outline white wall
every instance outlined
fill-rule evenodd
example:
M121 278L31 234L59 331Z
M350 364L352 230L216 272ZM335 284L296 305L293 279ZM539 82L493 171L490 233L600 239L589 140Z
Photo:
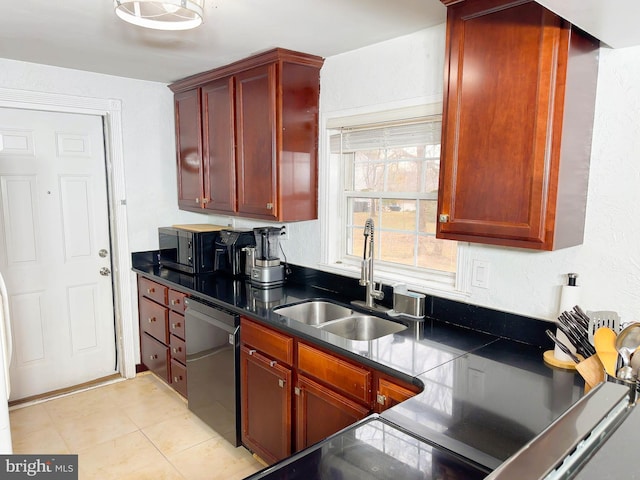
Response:
M586 309L619 311L624 321L640 319L640 162L636 159L640 147L640 46L616 50L603 48L601 52L588 199L585 238L584 245L553 252L538 252L473 244L470 248L470 258L488 262L490 268L489 289L472 288L466 301L470 303L549 320L555 320L559 303L559 290L568 272L577 272L582 290L581 306ZM442 25L407 36L327 59L322 71L321 104L323 118L337 112L356 113L374 109L376 105L393 107L412 103L416 99L438 97L442 91L442 63L445 29ZM320 248L308 248L293 255L291 261L312 266L320 260ZM306 234L308 239L320 236L320 226L315 222Z
M124 78L11 60L0 58L0 87L15 89L98 98L120 99L122 103L122 115L123 145L125 166L129 244L132 251L157 248L157 227L186 221L200 222L205 216L178 211L176 201L177 195L175 159L175 141L172 93L165 84Z

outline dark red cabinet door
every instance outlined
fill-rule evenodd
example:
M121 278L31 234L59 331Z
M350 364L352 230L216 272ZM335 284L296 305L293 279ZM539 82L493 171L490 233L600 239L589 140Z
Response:
M291 455L291 418L292 414L291 401L291 389L292 373L290 369L285 367L253 350L243 346L241 350L241 393L242 423L242 443L267 463L272 464Z
M174 101L176 129L176 144L178 168L178 204L181 209L200 210L204 199L201 121L201 97L199 88L175 94Z
M277 218L278 203L275 195L277 178L276 165L277 156L276 147L276 102L275 63L250 69L236 75L236 124L237 146L238 212L269 219Z
M444 102L437 238L548 250L582 243L597 70L597 42L583 35L565 21L537 3L511 0L484 0L461 2L442 0L448 6Z
M306 377L299 375L297 380L296 397L296 451L299 451L366 417L370 413L369 409L344 397L332 390L321 385Z
M202 87L204 164L205 194L206 201L205 208L209 210L232 213L236 212L236 184L234 140L234 84L233 77L228 77L207 84Z

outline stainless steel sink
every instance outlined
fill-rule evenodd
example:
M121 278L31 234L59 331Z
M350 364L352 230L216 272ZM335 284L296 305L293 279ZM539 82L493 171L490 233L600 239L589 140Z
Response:
M350 340L362 340L364 341L371 340L408 329L405 325L378 317L367 315L354 315L348 317L335 320L318 326L318 328L322 330Z
M289 306L279 307L274 308L274 312L280 315L285 316L296 321L310 325L317 326L326 322L353 315L354 311L349 308L326 301L318 300L316 301L310 301Z

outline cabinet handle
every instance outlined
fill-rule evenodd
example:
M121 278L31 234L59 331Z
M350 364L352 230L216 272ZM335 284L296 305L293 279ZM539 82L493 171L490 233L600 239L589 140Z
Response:
M254 349L250 349L252 350L249 350L248 354L252 356L255 352L256 354L256 350Z
M268 203L267 202L266 207L268 210L272 210L273 208L273 203Z
M204 205L208 204L211 200L210 199L205 197L205 198L202 199L202 204Z
M449 215L447 214L440 214L439 217L439 222L442 223L448 223L449 221Z
M295 387L294 390L295 395L300 396L301 392L301 389L299 387Z
M280 388L284 388L285 382L286 381L282 379L278 379L278 384Z
M387 404L386 403L386 396L379 393L377 393L377 403L383 405Z
M195 200L196 203L199 204L200 204L200 199L198 196Z
M171 305L173 306L178 305L180 304L180 300L178 299L173 299L175 300L171 300Z
M172 349L174 354L178 354L177 353L181 352L181 347L175 347Z
M148 323L152 323L156 321L156 317L149 317L148 319Z
M150 355L149 359L152 360L156 360L158 357L158 355L154 354L155 355Z
M275 361L270 361L270 367L273 367L277 365L277 362Z
M181 326L180 322L176 323L172 323L171 327L173 328L171 329L176 329L180 327Z
M147 294L150 294L155 292L155 290L152 286L152 288L148 288L147 290Z
M175 376L174 378L174 382L177 382L182 380L182 376Z

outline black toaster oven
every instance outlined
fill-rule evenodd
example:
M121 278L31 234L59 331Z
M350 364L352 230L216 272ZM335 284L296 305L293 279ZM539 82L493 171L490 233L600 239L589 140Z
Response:
M216 241L221 228L212 225L208 231L206 226L182 227L158 227L159 240L160 264L165 267L190 274L196 274L209 273L215 270L214 254Z

